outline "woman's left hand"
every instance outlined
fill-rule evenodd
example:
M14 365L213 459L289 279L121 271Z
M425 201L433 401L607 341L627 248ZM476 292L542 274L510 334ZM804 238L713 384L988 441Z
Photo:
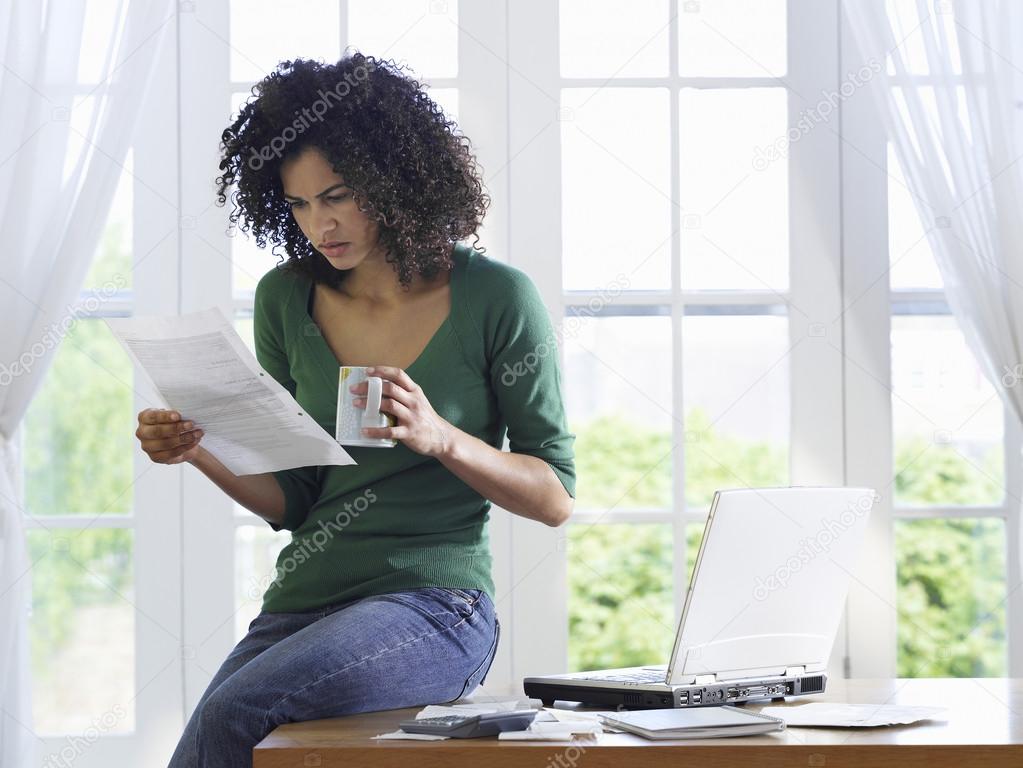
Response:
M447 447L453 426L436 413L421 388L400 368L384 366L367 367L366 375L379 377L383 380L380 411L395 416L397 424L393 427L363 428L361 433L367 437L396 439L417 453L433 457L443 454ZM359 408L365 408L369 382L364 381L349 387L355 396L352 404Z

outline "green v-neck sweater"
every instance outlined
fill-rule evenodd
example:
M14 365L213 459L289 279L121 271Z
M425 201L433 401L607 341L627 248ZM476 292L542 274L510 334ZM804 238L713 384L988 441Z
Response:
M430 586L483 590L494 598L487 524L491 503L435 459L413 452L400 441L394 448L345 447L358 465L305 467L274 472L287 502L282 525L293 537L280 553L262 601L267 612L305 611L369 595ZM568 431L563 403L556 335L537 289L525 272L482 255L465 244L453 248L449 315L406 372L419 385L436 412L454 426L501 450L506 433L511 451L538 457L549 465L571 496L575 497L574 435ZM339 364L309 313L312 279L277 266L259 280L254 301L254 338L257 360L330 435L334 436Z

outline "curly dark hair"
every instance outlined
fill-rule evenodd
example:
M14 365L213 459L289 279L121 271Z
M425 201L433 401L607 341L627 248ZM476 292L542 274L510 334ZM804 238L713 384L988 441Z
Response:
M344 178L360 210L379 225L379 244L385 249L405 291L416 273L428 278L453 265L449 256L454 243L475 235L490 204L470 142L425 91L424 85L405 73L391 60L379 60L355 51L331 65L305 59L285 61L252 89L253 96L242 106L236 119L221 135L217 204L225 206L228 188L234 184L230 224L252 234L258 247L283 245L288 259L278 263L337 289L348 272L334 268L302 232L284 198L279 172L283 161L315 146Z

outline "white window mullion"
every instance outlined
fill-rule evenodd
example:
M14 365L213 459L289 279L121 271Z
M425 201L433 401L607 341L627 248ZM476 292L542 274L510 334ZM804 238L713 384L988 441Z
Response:
M892 440L890 291L887 276L889 265L886 137L867 88L860 88L841 104L841 180L843 311L842 342L845 392L846 484L874 487L881 496L872 511L860 565L850 589L846 615L851 677L891 678L896 674L896 585L894 534L892 516L894 490ZM840 73L856 71L863 62L847 24L840 18Z
M506 22L506 2L460 3L458 47L459 124L463 133L472 139L477 158L483 170L484 185L491 197L491 204L479 236L490 258L514 263L509 243L510 189L513 180L509 163L509 120L515 119L507 113L509 76L505 65L509 58ZM529 668L516 660L518 648L512 629L515 623L529 623L525 592L520 593L516 585L524 573L521 557L516 558L512 545L517 544L512 514L495 506L491 511L488 525L498 616L502 623L502 632L497 654L488 675L486 686L488 691L521 694L521 673L516 680L514 669Z
M135 444L134 457L135 538L136 663L135 696L137 727L130 761L96 753L97 765L132 764L145 767L162 765L174 748L183 726L183 596L179 577L182 567L182 536L181 503L183 468L154 465ZM179 202L178 147L178 84L179 40L173 31L161 50L135 135L134 160L133 228L132 237L134 311L139 314L172 315L179 311L180 262L179 258L180 212L167 205L167 200ZM160 402L137 368L135 372L136 412ZM119 755L126 745L115 743L112 748ZM94 756L92 749L82 757L90 763Z
M507 262L531 275L558 328L563 310L561 259L561 166L559 109L559 4L541 0L507 1L508 121L507 165L502 172L507 178L508 223ZM512 651L512 681L520 693L522 676L564 672L568 660L567 529L553 529L515 515L511 520L513 582L508 590L497 595L510 602L510 608L498 606L510 620L502 637L510 640Z
M1005 495L1004 504L1006 547L1006 569L1007 603L1006 610L1008 661L1008 677L1023 677L1023 502L1023 466L1020 461L1023 456L1023 430L1013 408L1005 408L1004 446L1005 464Z
M233 318L231 248L226 232L230 201L223 209L214 205L214 181L219 163L217 143L210 138L219 136L228 122L230 107L229 65L230 57L229 0L218 0L181 13L179 76L180 116L178 123L179 136L181 297L179 309L183 314L218 306L229 319ZM182 504L184 566L181 572L185 605L182 653L184 665L184 714L188 715L234 644L234 550L233 501L197 470L187 465L182 474ZM191 563L200 563L202 567L187 567Z
M821 94L837 92L839 84L839 61L835 43L838 27L838 3L822 3L816 0L788 0L788 70L787 74L789 190L790 284L788 319L791 368L791 484L806 486L844 485L847 479L844 472L842 264L841 236L840 149L838 118L834 114L801 134L797 127L823 98ZM829 674L842 676L847 652L843 627L830 660Z
M672 489L674 617L676 623L680 620L688 584L686 533L689 521L686 514L685 481L685 468L686 464L683 359L685 298L681 281L681 231L680 126L680 100L679 91L673 82L669 95L669 129L671 215L670 270L671 285L669 295L671 309L672 403ZM672 13L669 24L669 70L674 81L678 73L679 24L677 14Z
M963 506L951 507L928 506L924 507L903 507L895 508L893 512L893 519L967 519L990 518L1006 518L1006 510L1004 506L995 507L979 506Z

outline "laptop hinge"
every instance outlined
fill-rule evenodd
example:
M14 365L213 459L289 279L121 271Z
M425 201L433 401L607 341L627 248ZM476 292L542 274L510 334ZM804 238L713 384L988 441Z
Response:
M717 674L707 674L705 675L696 675L692 685L705 685L717 683Z
M791 676L803 675L806 673L806 669L805 665L797 666L787 667L784 673L786 677Z

